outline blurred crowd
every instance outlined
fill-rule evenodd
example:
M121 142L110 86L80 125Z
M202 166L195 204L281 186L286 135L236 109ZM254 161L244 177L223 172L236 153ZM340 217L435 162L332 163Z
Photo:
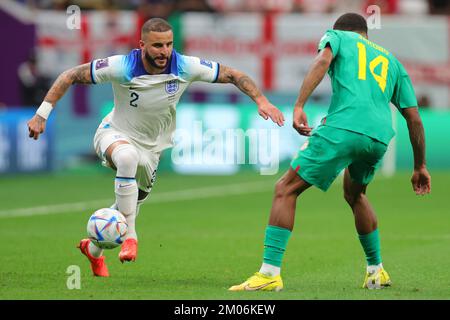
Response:
M371 5L379 5L382 14L437 14L450 15L450 0L14 0L34 8L60 10L64 10L71 5L78 5L81 9L90 10L109 10L113 9L130 10L138 10L148 17L155 16L168 18L173 12L182 12L191 11L225 13L230 12L261 12L328 13L350 11L358 12L365 11Z
M369 7L376 4L380 9L382 14L395 14L450 15L450 0L13 0L34 9L55 10L66 11L70 5L77 5L83 10L136 10L144 20L153 17L160 17L168 19L172 14L179 12L197 12L224 13L243 12L304 13L308 14L323 13L361 12L373 13ZM35 55L31 54L27 60L20 65L18 72L22 101L24 105L34 106L39 104L42 100L51 83L50 79L39 73L37 68ZM420 106L425 107L430 105L430 99L425 93L418 97ZM203 96L196 97L192 99L200 101Z

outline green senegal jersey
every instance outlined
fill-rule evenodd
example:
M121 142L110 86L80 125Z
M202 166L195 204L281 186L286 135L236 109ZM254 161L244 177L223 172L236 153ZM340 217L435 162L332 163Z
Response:
M331 103L326 118L321 122L329 126L349 130L363 134L382 142L387 145L394 134L389 103L391 102L398 108L417 107L417 102L411 81L406 71L400 62L390 53L385 49L354 32L348 31L328 30L320 41L318 48L319 51L328 46L332 49L333 60L328 71L332 84L332 94Z

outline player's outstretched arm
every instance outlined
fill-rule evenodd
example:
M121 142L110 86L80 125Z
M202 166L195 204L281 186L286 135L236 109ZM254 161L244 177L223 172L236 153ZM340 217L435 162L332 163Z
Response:
M431 192L431 178L426 168L425 149L425 138L423 125L417 108L403 108L401 111L403 116L406 120L409 132L410 140L412 146L414 157L414 170L411 182L414 190L417 195L423 195Z
M299 134L309 136L312 129L308 124L306 115L303 109L309 97L322 80L328 70L333 58L332 50L328 47L325 47L316 57L313 63L304 79L300 89L300 92L294 107L293 126L299 133Z
M271 104L265 96L261 92L258 88L253 80L249 76L242 72L238 70L228 67L224 65L220 65L219 75L216 82L221 83L232 83L244 93L250 97L257 104L258 108L258 112L266 121L269 117L273 122L278 124L278 126L283 126L284 122L284 117L282 113L278 108Z
M33 138L37 140L40 134L44 132L47 118L55 105L61 98L72 84L91 84L92 82L91 78L90 63L86 63L67 70L60 74L51 87L44 99L44 101L38 109L32 119L28 120L29 137Z

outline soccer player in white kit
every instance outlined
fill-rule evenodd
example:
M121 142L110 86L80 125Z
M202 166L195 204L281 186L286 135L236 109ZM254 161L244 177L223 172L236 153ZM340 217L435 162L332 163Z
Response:
M116 201L114 205L126 218L128 226L128 232L119 254L120 262L136 260L138 239L135 228L135 221L141 204L147 197L153 185L160 155L163 150L172 146L172 139L176 124L175 120L176 106L182 94L193 81L224 83L231 83L254 100L258 107L259 114L265 119L269 118L280 126L285 122L281 112L267 100L249 77L241 71L210 61L194 57L182 55L173 50L173 35L171 26L164 19L154 18L147 21L142 28L139 49L135 49L126 55L116 55L77 66L62 73L56 80L33 117L28 123L29 137L36 139L44 132L47 118L57 102L72 84L93 84L111 82L114 93L114 108L102 121L97 130L94 139L94 147L103 164L116 170L115 185ZM95 276L109 277L102 250L96 246L88 239L82 239L79 245L81 252L87 256L91 264L91 268Z

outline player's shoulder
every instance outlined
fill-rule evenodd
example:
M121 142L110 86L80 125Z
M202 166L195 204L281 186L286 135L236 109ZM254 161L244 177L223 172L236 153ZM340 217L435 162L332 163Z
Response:
M213 62L196 56L193 56L185 55L177 53L178 63L179 67L182 69L185 67L192 66L196 66L200 65L201 66L205 66L211 68L213 67Z
M338 34L334 31L336 30L329 29L325 31L325 32L319 41L320 43L330 38L331 37L338 37Z
M219 69L219 63L205 59L195 56L190 56L177 53L177 65L178 69L179 77L187 81L197 80L215 82L217 78Z
M92 60L91 65L91 74L93 83L101 83L113 81L116 82L120 82L124 81L125 65L124 67L125 55L113 55L105 58L97 59Z
M403 76L408 75L408 74L405 68L401 62L396 56L391 53L389 56L390 61L392 65L392 68L395 68L396 73L401 76Z
M113 68L116 69L119 67L123 66L123 63L125 59L125 55L113 55L105 58L95 59L92 62L94 70L99 70L105 68L109 68L109 69Z
M328 29L323 35L319 42L319 48L324 48L327 43L331 43L335 50L344 44L357 41L359 34L351 31L344 31L340 30Z
M355 39L359 36L359 34L352 31L345 31L341 30L327 29L322 38L323 39L327 38L328 37L334 37L342 39L342 38Z

